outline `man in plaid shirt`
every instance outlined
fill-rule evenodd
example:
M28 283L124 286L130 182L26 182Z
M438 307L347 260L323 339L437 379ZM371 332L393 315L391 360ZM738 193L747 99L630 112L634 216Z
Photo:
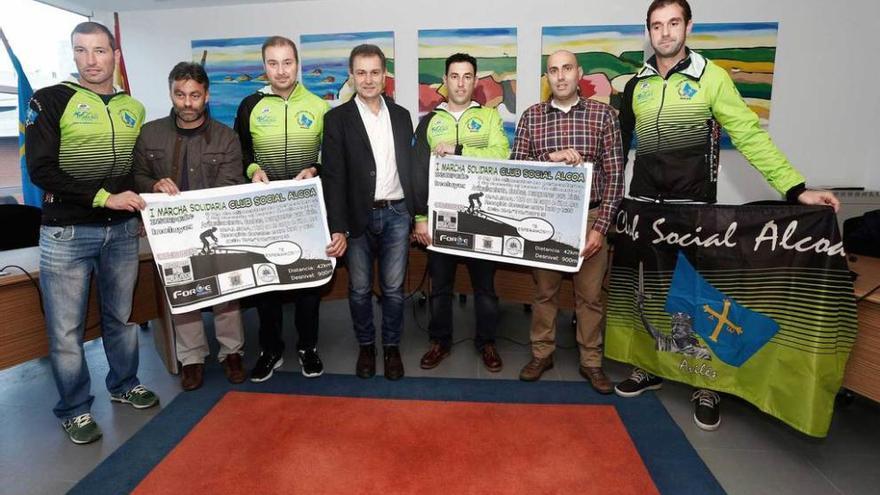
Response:
M608 248L606 234L623 194L623 157L618 119L610 106L578 96L578 84L584 74L573 53L566 51L557 51L548 57L546 74L553 95L550 101L533 105L524 112L517 127L511 159L566 163L576 167L586 161L594 165L589 206L587 242L581 254L584 258L580 271L574 275L577 324L577 339L580 351L580 372L597 392L607 394L613 392L613 386L602 370L601 326L604 310L601 298L601 289L608 262ZM561 272L535 269L534 276L537 284L530 335L533 359L521 370L520 380L537 381L545 371L552 368L559 292L563 276Z

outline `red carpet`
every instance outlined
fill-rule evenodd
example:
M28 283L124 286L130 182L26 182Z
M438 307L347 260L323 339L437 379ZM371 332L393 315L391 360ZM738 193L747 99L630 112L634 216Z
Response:
M262 494L321 493L432 494L455 495L466 493L595 494L654 494L658 492L613 406L451 402L330 397L240 392L229 392L196 426L137 486L135 494L197 493L231 493Z

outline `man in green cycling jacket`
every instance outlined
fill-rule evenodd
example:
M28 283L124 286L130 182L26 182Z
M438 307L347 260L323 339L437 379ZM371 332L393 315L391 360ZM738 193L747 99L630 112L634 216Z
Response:
M419 198L423 203L427 203L428 169L431 154L452 155L506 159L509 154L509 142L504 132L501 118L497 109L483 106L472 99L476 84L477 60L468 54L456 53L446 59L443 83L447 91L447 100L422 118L415 134L415 161L421 176L419 187L425 197ZM431 320L429 326L430 347L419 362L422 369L432 369L450 354L452 338L452 301L456 269L459 262L466 263L474 291L474 302L476 314L476 334L474 343L485 367L492 372L501 371L503 363L495 345L495 337L498 314L498 301L494 287L495 262L476 258L466 258L431 251L427 257L431 280ZM431 243L427 217L416 215L414 238L425 246ZM483 193L475 194L470 198L471 212L483 205L478 198Z
M758 116L748 108L726 70L685 46L686 40L692 29L691 10L687 0L654 0L649 7L646 21L654 54L626 85L619 117L625 157L635 132L638 142L629 194L631 198L670 203L715 203L717 190L720 127L727 131L734 145L763 176L772 187L792 203L830 206L837 210L840 204L831 192L805 189L805 179L791 164L760 126ZM715 391L695 390L692 400L695 404L694 421L699 428L712 432L720 426L720 397ZM646 391L662 388L662 379L635 367L630 377L615 387L615 392L622 397L635 397Z
M234 127L240 137L245 175L253 182L267 183L271 180L306 179L317 176L323 131L324 115L329 108L328 103L312 93L297 81L298 52L293 40L279 36L271 36L262 45L262 55L265 71L269 84L243 100L239 106ZM250 381L261 382L270 379L274 370L282 366L285 346L282 337L282 292L274 291L253 296L260 319L259 338L261 353L251 373ZM293 290L295 309L295 324L298 333L297 354L303 376L310 378L319 377L323 372L323 364L317 353L317 348L321 287ZM337 233L333 235L326 255L338 257L343 255L346 245L345 235Z
M139 410L157 405L160 399L138 381L138 326L129 322L137 273L140 224L137 212L145 206L143 199L133 191L132 159L134 146L145 117L143 105L113 85L114 70L120 55L113 36L104 25L85 21L74 28L71 39L78 74L76 78L37 91L30 102L26 126L27 167L33 182L43 190L42 223L40 234L40 283L49 343L49 357L60 398L54 410L70 440L78 445L97 441L103 434L89 412L94 398L90 392L90 376L83 349L83 339L90 284L93 272L99 295L101 335L109 369L106 379L111 401L131 405Z

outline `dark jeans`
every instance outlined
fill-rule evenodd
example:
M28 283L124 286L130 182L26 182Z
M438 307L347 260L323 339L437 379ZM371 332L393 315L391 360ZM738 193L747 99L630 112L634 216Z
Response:
M400 344L403 324L403 286L407 264L410 228L410 216L402 199L384 208L372 210L370 222L362 235L349 238L346 259L349 275L349 305L356 337L360 345L374 344L376 339L373 317L373 270L374 260L378 259L379 278L382 295L382 345L387 346Z
M284 352L285 346L282 338L283 330L282 322L283 316L283 291L273 291L253 296L260 320L259 339L261 350L266 353L280 354ZM317 344L319 319L319 312L321 296L320 287L297 289L292 291L295 307L294 321L299 337L297 345L298 350L315 348Z
M474 293L476 320L475 346L480 349L487 343L494 343L495 339L498 314L498 300L494 288L495 262L463 257L430 251L428 255L428 262L431 279L431 320L429 326L429 334L431 339L446 347L450 346L452 339L452 312L453 290L458 262L466 263Z

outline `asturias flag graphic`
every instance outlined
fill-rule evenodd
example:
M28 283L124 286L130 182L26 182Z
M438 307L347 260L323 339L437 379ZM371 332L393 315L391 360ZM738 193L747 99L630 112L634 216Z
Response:
M5 46L14 68L17 74L18 86L17 90L18 96L19 124L19 151L23 199L25 204L38 207L42 207L42 191L31 182L27 169L25 153L25 127L29 117L29 104L33 91L18 59L13 51L1 29L0 30L0 38Z
M774 336L779 331L779 325L769 317L740 305L704 280L680 250L666 302L665 311L669 313L682 312L692 316L694 329L720 360L732 366L738 367L742 365Z

